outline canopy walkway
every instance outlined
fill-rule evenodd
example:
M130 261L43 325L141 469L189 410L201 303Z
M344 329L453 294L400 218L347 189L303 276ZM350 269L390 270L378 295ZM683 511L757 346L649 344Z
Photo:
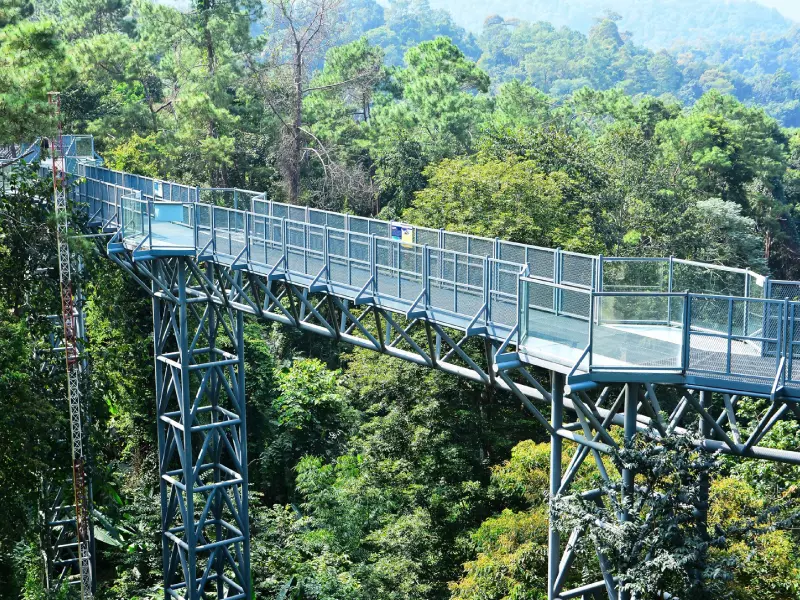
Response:
M777 281L750 271L671 258L625 258L588 255L284 204L249 190L193 187L103 168L92 151L64 158L73 200L83 203L90 228L108 235L107 254L152 296L163 531L163 563L166 598L250 598L243 315L253 315L508 390L518 398L552 437L550 494L567 494L580 465L591 456L606 479L599 457L619 446L609 429L621 426L628 441L639 431L655 438L699 430L698 446L742 459L753 458L800 464L800 451L770 448L762 443L775 424L800 414L800 282ZM603 579L570 590L564 589L582 532L575 530L565 544L551 523L549 542L548 598L625 598L602 555L597 555ZM755 421L741 412L744 397L766 398L766 408ZM579 445L568 465L562 464L564 439ZM634 494L632 471L621 470L623 494ZM538 409L549 404L549 419ZM599 500L602 489L586 493Z

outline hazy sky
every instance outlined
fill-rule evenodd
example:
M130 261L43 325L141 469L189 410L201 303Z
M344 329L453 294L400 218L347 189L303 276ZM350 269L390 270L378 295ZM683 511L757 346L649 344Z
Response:
M796 0L756 0L760 3L777 9L785 16L796 21L800 22L800 1Z

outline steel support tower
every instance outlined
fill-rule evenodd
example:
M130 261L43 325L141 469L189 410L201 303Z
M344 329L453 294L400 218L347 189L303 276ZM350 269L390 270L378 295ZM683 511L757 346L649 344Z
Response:
M55 593L64 585L79 586L81 582L78 533L76 525L74 498L74 486L71 467L68 475L61 466L66 458L61 449L54 456L50 476L43 479L40 502L40 516L43 526L42 550L45 566L45 587ZM43 370L47 370L52 377L62 377L66 374L58 365L64 351L62 319L59 314L48 317L55 330L49 335L49 355L39 357ZM80 370L80 381L85 385L88 362L84 345L86 337L84 298L78 285L75 296L74 316L77 329L77 343L80 359L76 367ZM86 389L82 389L82 417L81 422L84 427L84 438L89 421ZM95 539L93 529L89 528L89 547L92 573L95 573ZM89 512L93 511L91 476L87 471L87 488ZM68 412L69 399L66 395L57 406ZM58 439L58 446L71 446L70 439ZM92 577L92 593L96 592L96 579ZM78 261L78 271L82 273L82 263ZM68 437L70 432L63 432Z
M243 314L229 306L217 305L211 298L212 291L190 296L193 282L202 288L206 278L192 259L179 257L154 261L151 280L153 309L160 479L163 528L162 546L165 594L170 597L198 600L205 598L250 599L247 463L243 343Z
M60 95L56 92L48 94L57 122L57 136L50 142L56 226L63 330L63 342L67 379L67 392L70 421L70 434L72 465L72 479L74 495L74 511L78 567L81 599L90 599L93 595L92 549L91 520L87 473L87 456L84 449L83 410L81 395L81 360L79 346L79 324L76 315L72 276L73 268L69 244L69 230L67 192L65 183L66 171L66 159L63 148L62 131L60 116Z

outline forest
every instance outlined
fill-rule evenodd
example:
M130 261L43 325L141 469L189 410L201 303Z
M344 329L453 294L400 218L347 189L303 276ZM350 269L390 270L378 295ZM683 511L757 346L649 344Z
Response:
M517 0L504 1L500 0L457 2L453 0L432 0L432 6L450 11L459 24L472 31L479 31L487 16L498 13L521 20L550 22L557 27L565 26L586 34L593 25L597 16L609 10L622 15L625 29L630 31L649 48L654 50L669 49L682 43L695 47L732 38L742 40L777 37L786 33L794 24L786 16L758 1L744 0L721 1L712 0L535 0L524 2ZM790 6L789 2L780 6Z
M0 0L0 145L53 135L55 124L46 93L60 91L65 132L90 134L108 167L194 185L256 189L279 201L567 250L618 256L672 256L743 268L783 279L800 279L800 131L800 33L767 31L762 39L656 51L635 45L614 14L600 15L588 33L494 15L475 36L425 0L263 0L196 0L184 11L148 0ZM510 393L255 319L245 325L253 596L261 600L535 600L546 598L549 445L547 433ZM63 372L48 357L49 315L59 312L58 269L51 204L52 182L40 181L31 167L4 172L0 195L0 572L0 598L39 600L68 597L68 591L44 589L39 510L41 488L67 429ZM99 600L162 599L161 529L155 417L151 299L88 242L75 242L74 250L84 260L90 407ZM652 577L635 597L656 600L666 583L685 592L679 598L800 599L800 530L797 525L800 467L695 457L676 486L710 475L709 522L719 534L709 544L678 519L656 557L646 556ZM787 449L800 448L800 431L787 422L769 432L764 444ZM589 467L579 481L598 479Z

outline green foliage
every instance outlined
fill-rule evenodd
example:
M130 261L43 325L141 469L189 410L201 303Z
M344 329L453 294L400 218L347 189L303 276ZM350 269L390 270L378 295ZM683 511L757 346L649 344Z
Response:
M537 245L573 249L591 247L591 216L587 206L569 201L575 186L565 172L542 173L535 161L521 160L511 157L504 160L479 157L475 159L447 159L426 170L425 174L429 181L428 188L418 193L413 209L405 215L411 222L489 237L501 236L508 240Z
M395 66L401 65L406 51L422 42L432 40L438 37L448 37L470 58L476 59L480 52L474 36L456 24L449 12L435 9L428 0L389 0L385 13L383 25L367 32L367 36L373 44L383 47L386 52L387 64Z
M546 589L548 520L546 508L540 507L531 511L516 513L507 509L498 516L486 520L472 537L478 553L476 560L465 563L466 576L451 586L452 600L482 600L486 598L496 598L502 600L542 600L547 598Z
M799 115L795 33L777 41L727 42L680 54L638 47L614 13L575 30L492 15L477 39L426 0L345 1L304 54L299 95L275 45L288 31L255 1L201 0L184 12L145 0L38 0L32 4L11 0L0 8L0 139L16 143L51 131L46 92L59 87L67 131L93 133L107 166L196 185L238 186L281 198L280 174L286 158L287 98L300 97L300 200L311 204L522 242L604 254L684 257L756 269L780 277L800 277L800 134L781 129ZM545 572L549 449L542 430L509 394L383 356L252 319L244 327L254 587L258 598L286 600L533 600L543 596ZM697 581L714 580L720 595L781 600L798 596L797 536L786 528L800 485L796 467L725 461L712 476L711 523L729 536L717 549L688 525L707 460L670 441L665 454L630 448L644 484L663 495L644 498L634 519L604 537L587 521L588 537L606 545L619 573L642 586L642 595L665 585L690 593ZM160 510L152 374L151 304L144 291L84 242L76 243L90 274L86 282L95 502L98 510L100 598L148 599L160 597ZM36 562L36 484L50 463L54 437L67 413L51 399L63 396L63 373L40 368L48 314L58 313L56 258L49 209L51 189L28 169L10 174L0 194L0 436L9 440L0 451L0 586L21 597L40 598L40 567ZM796 449L800 443L796 427L780 422L764 441L777 448ZM575 490L595 488L602 480L595 465L585 464L575 478ZM600 576L596 558L586 558L572 585ZM642 517L652 507L666 527L657 531ZM583 505L571 514L579 522L599 515ZM630 550L634 536L644 539L644 549Z
M47 93L65 85L71 77L70 65L65 56L63 44L59 41L57 23L50 21L23 21L13 24L17 17L9 17L12 23L0 28L0 71L3 75L0 79L0 143L18 143L22 140L32 140L50 132L52 128L52 109L48 103Z
M435 160L456 153L464 153L470 151L479 124L490 105L488 100L477 94L488 91L489 77L473 63L447 38L440 37L435 40L422 43L408 51L404 58L406 67L395 72L398 95L396 100L387 94L376 98L370 130L370 139L377 143L372 153L378 161L383 154L392 151L392 146L408 139L416 139L422 144L425 154Z
M63 363L50 354L45 337L52 330L46 318L57 305L57 272L48 271L55 261L53 231L41 198L48 188L37 181L33 172L27 168L14 171L0 188L0 435L3 439L0 449L0 587L12 596L18 592L35 599L39 583L37 566L30 561L38 531L37 514L40 480L50 469L52 456L58 447L51 432L62 430L65 414L50 399L63 393Z
M602 486L608 497L598 504L577 494L556 498L554 509L561 532L567 534L577 527L587 532L580 545L584 552L593 554L597 551L607 559L611 575L621 578L622 586L638 598L659 598L665 589L683 598L704 598L721 593L729 576L729 564L717 555L709 555L711 549L724 547L726 539L720 529L715 537L696 525L696 515L703 512L706 501L702 487L718 467L716 459L695 448L689 436L663 437L658 445L646 442L643 435L637 435L609 456L620 474L624 467L633 471L635 477L633 485L627 490L619 479Z

